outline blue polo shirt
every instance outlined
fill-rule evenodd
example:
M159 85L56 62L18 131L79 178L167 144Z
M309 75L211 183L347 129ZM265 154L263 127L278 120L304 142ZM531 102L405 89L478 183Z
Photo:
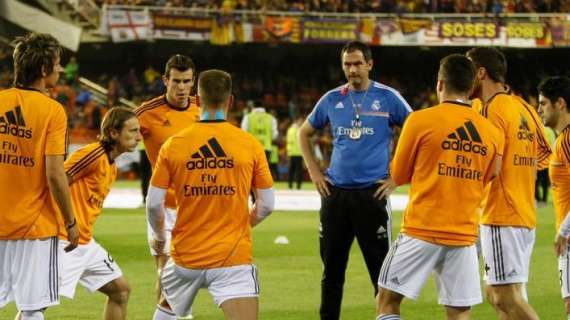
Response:
M368 91L349 91L347 84L334 89L322 96L309 116L308 121L315 129L321 129L330 123L333 139L333 149L330 166L325 173L335 186L352 189L365 188L388 176L390 157L390 146L393 135L392 126L396 125L401 127L412 109L400 94L395 89L371 80ZM349 137L355 118L355 109L353 104L361 104L360 113L362 132L360 139L354 140Z

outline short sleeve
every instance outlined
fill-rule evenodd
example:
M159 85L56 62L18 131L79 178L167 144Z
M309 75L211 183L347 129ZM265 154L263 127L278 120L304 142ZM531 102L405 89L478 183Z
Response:
M90 174L94 170L97 168L97 164L100 159L105 156L105 150L100 146L95 148L85 147L74 152L64 163L64 167L66 174L71 181L75 181Z
M67 117L64 110L62 106L58 104L52 106L54 111L48 121L46 136L45 155L65 155L67 146Z
M329 98L329 94L325 94L316 104L313 110L309 116L308 120L312 127L316 129L322 129L328 124L329 120L328 116Z
M388 100L390 104L389 108L390 112L390 125L396 125L402 127L409 114L413 111L404 98L395 90L390 92L390 97Z
M159 155L155 166L153 172L150 183L152 186L164 189L168 189L170 185L171 177L171 169L168 161L172 142L172 138L169 138L162 146L159 152Z

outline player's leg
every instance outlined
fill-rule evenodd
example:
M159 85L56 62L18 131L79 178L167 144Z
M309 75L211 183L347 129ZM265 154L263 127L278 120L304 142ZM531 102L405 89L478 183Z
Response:
M435 280L438 292L438 303L445 306L446 309L447 319L452 320L470 319L471 307L482 302L482 296L480 283L479 266L476 245L471 246L451 247L445 247L443 258L439 262L435 268Z
M400 234L394 243L385 259L381 269L378 281L379 291L377 298L377 309L378 319L385 320L399 319L400 315L400 305L404 297L414 300L418 298L421 289L433 271L440 258L443 247L410 237L404 234Z
M208 269L205 274L206 284L215 302L222 310L226 320L256 320L258 316L258 308L259 284L257 268L253 265L240 265L227 267Z
M320 316L322 320L327 319L339 320L343 291L343 287L345 280L345 272L348 260L350 248L354 238L354 234L350 222L349 215L352 214L349 207L345 206L347 200L350 196L351 191L343 190L330 186L329 187L331 194L327 197L322 198L322 204L320 212L320 224L319 233L320 254L324 268L321 283L321 297Z
M170 259L164 267L160 276L160 284L163 289L163 296L157 305L153 318L153 320L176 320L176 317L184 317L191 313L193 302L199 289L204 286L205 278L205 271L189 269L178 266Z
M289 162L288 181L288 185L289 189L293 189L293 184L294 176L296 172L296 165L294 157L289 157Z
M446 315L448 320L469 320L470 318L471 312L471 308L469 307L454 307L446 306Z
M113 280L102 287L98 290L108 297L104 310L104 320L122 320L126 319L128 302L131 290L129 285L125 278L121 276L120 278Z
M486 294L489 302L497 312L500 319L538 319L537 314L526 300L523 293L522 286L527 282L531 255L534 242L534 231L524 228L489 226L481 226L481 235L483 256L485 265Z
M388 251L390 246L390 233L389 229L390 223L390 208L387 199L378 200L372 195L376 191L376 187L372 188L353 192L354 198L350 199L350 207L354 208L351 214L351 221L356 237L364 258L374 291L374 295L378 294L378 289L377 285L380 269Z
M30 319L35 320L40 320L44 319L43 311L48 307L59 304L59 270L60 266L58 248L58 240L55 236L44 240L20 240L8 241L8 256L12 264L19 267L12 270L11 277L13 291L12 295L16 303L17 309L21 311L21 319L26 320Z
M79 280L80 284L85 287L88 291L93 292L99 291L108 296L104 310L104 319L109 320L126 320L127 306L130 294L130 286L124 277L120 268L111 255L93 239L88 243L79 247L85 252L82 264L85 266Z
M569 320L570 318L570 252L568 252L570 246L568 246L566 254L558 257L558 266L560 281L562 298L563 298L566 313Z
M534 310L523 297L522 290L520 282L515 284L495 285L487 286L489 299L493 306L501 312L500 316L505 319L538 320L539 318Z
M152 230L147 223L147 237L151 254L154 260L157 273L156 283L155 287L156 293L156 299L157 303L159 302L161 297L160 278L160 273L169 259L169 255L171 236L171 232L174 226L176 219L176 213L175 209L163 207L164 212L165 216L165 221L164 221L166 233L166 240L163 252L157 252L153 249L151 244L153 237Z
M256 320L258 316L258 297L247 297L245 298L237 298L228 300L223 303L220 307L224 314L224 318L227 320Z

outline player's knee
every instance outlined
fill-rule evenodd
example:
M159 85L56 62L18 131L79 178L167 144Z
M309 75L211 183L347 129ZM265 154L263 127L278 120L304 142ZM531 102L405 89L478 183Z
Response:
M507 312L514 307L518 306L524 302L523 297L513 288L503 287L498 290L493 290L491 298L489 299L490 303L498 309Z
M388 309L390 310L399 308L400 305L403 297L399 294L383 288L379 288L378 301L378 309L381 311Z
M565 309L567 314L570 315L570 297L566 297L565 299L564 297L564 301Z
M124 304L128 303L131 291L130 285L125 281L125 282L121 283L117 285L116 290L108 294L109 298L110 299L114 302L118 304Z
M32 311L21 311L21 320L44 320L44 316L43 311L45 310L34 310Z

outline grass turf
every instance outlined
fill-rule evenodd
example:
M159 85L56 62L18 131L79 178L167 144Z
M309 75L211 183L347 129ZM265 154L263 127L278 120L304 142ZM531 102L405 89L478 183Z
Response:
M283 319L318 319L320 292L321 263L318 252L318 214L314 212L276 212L254 230L254 258L259 268L261 285L260 310L260 319L278 320ZM128 210L105 210L96 225L95 234L97 239L116 259L132 287L128 319L151 319L155 305L154 292L155 271L153 261L148 252L144 212L140 209ZM553 224L553 208L549 206L538 210L538 220L537 239L532 260L529 294L531 303L543 319L563 319L564 315L559 286L558 275L552 244L554 235ZM342 312L342 319L374 319L375 302L372 296L373 292L363 260L355 243L352 250L347 273ZM62 305L46 310L46 319L100 319L105 298L101 293L91 294L79 287L74 300L62 299ZM405 301L402 308L404 319L445 319L444 311L437 303L434 283L430 280L425 287L418 302ZM213 303L207 291L202 289L194 305L195 319L223 319L222 313ZM474 307L472 319L497 319L487 303ZM16 308L12 303L0 311L0 319L12 319ZM286 235L290 241L290 245L277 245L272 242L278 235ZM394 213L394 232L398 231L401 213Z

